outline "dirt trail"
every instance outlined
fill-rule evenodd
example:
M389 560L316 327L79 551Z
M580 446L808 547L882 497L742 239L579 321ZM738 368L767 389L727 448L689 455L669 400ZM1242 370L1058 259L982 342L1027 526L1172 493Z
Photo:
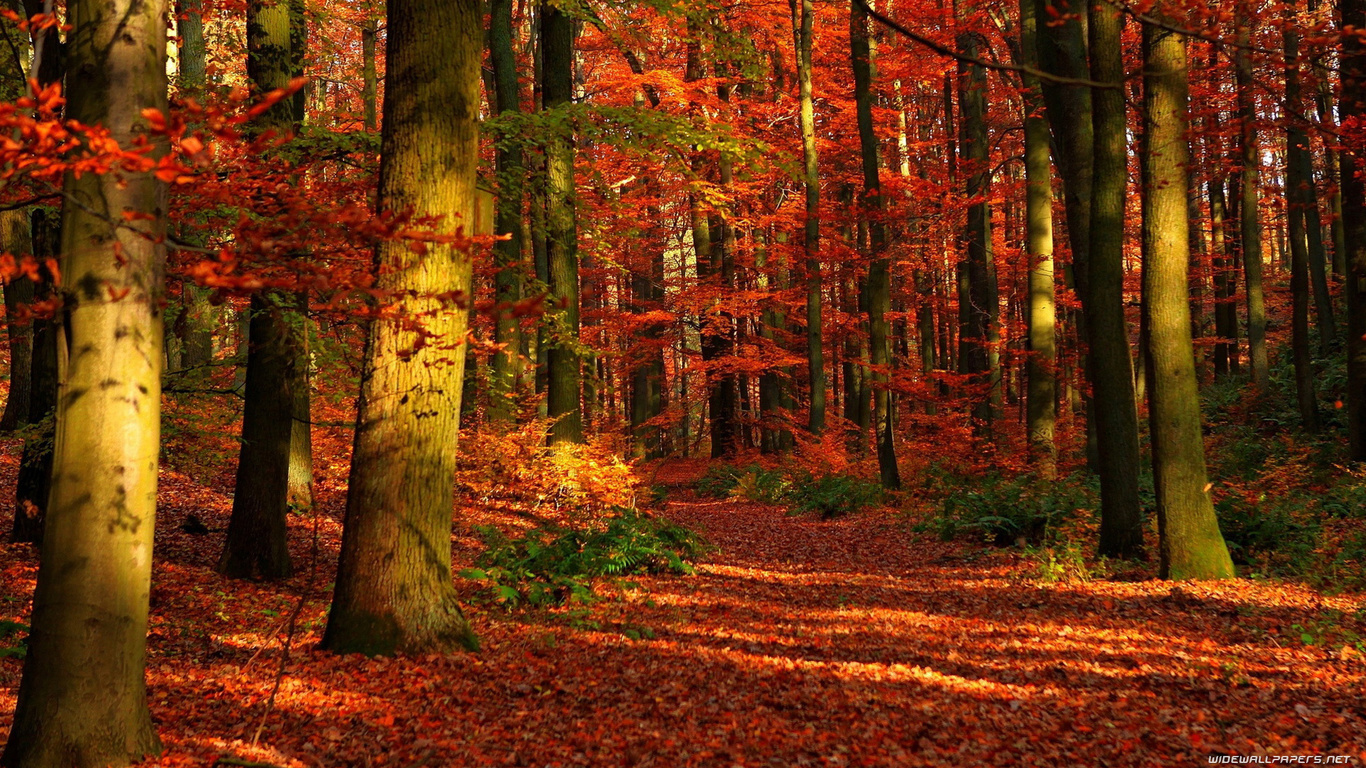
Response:
M1304 646L1290 626L1351 601L1324 601L1309 590L1245 581L1215 586L1098 582L1079 585L1039 585L1022 558L933 541L885 512L826 522L759 505L693 499L681 494L663 514L703 531L717 546L695 577L645 577L626 602L604 601L586 610L518 618L480 607L470 613L486 645L480 654L375 660L315 652L324 617L324 589L311 596L281 691L256 748L249 747L278 666L277 633L304 577L282 587L225 582L210 570L220 537L181 534L174 508L161 519L148 679L153 711L168 752L156 765L207 765L224 753L289 766L627 766L1204 765L1214 752L1366 755L1366 665L1360 655ZM0 548L10 614L20 617L33 574L29 549ZM12 709L19 664L0 661L0 712ZM326 559L334 558L338 526L330 519L322 532ZM204 517L214 529L227 522L222 503Z

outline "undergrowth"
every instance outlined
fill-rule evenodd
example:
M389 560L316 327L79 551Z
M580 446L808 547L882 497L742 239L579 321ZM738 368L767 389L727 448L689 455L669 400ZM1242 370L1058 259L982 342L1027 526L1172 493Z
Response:
M695 489L700 495L720 499L731 498L760 503L788 505L793 514L816 513L828 519L856 513L879 504L883 501L883 492L878 483L853 476L840 474L813 475L806 471L789 471L752 464L742 468L731 465L711 466L705 475L696 482Z
M486 547L473 568L462 571L461 576L484 584L484 598L507 609L544 607L572 603L588 603L596 599L595 582L604 578L613 580L633 574L652 573L694 574L693 561L708 548L702 536L684 527L630 508L620 508L599 527L555 529L535 528L513 539L494 526L480 526L475 529Z

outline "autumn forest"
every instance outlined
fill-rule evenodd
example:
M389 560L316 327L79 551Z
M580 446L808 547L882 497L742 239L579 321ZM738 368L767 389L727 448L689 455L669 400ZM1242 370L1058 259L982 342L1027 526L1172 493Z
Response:
M1366 0L669 0L3 0L0 12L0 266L6 331L0 342L0 498L9 535L0 548L0 767L127 766L838 766L1359 764L1366 746Z

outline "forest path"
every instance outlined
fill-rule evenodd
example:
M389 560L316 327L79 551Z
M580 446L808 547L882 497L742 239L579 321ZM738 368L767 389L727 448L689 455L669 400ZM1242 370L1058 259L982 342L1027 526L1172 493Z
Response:
M889 509L827 521L757 504L699 499L678 488L660 513L702 531L716 545L692 577L646 576L620 599L546 612L513 613L470 601L469 616L485 645L479 653L377 659L319 652L340 528L341 495L329 490L321 528L322 569L313 582L302 572L287 584L233 583L211 572L222 535L193 536L178 530L184 511L193 510L219 531L227 522L228 498L174 474L164 477L146 673L152 713L167 750L152 766L209 766L222 754L282 766L660 766L1051 766L1206 765L1209 753L1347 754L1366 759L1366 663L1359 652L1338 650L1329 612L1360 609L1361 599L1323 598L1307 588L1260 582L1174 586L1154 581L1039 584L1029 561L1010 551L991 552L914 533ZM23 620L37 564L31 547L0 547L8 618ZM280 668L280 640L301 588L308 593L273 707L252 747ZM0 659L0 728L14 702L21 662ZM298 520L292 534L300 564L308 562L309 521ZM476 542L456 537L457 568L471 563ZM1309 626L1326 645L1305 646L1295 625ZM499 521L489 512L468 511L461 524ZM15 459L4 458L0 476L13 474ZM468 601L478 585L457 580Z

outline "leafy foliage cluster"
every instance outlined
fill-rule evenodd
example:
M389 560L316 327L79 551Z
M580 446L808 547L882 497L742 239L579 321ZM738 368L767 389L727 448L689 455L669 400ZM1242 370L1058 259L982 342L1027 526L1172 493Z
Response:
M1059 542L1066 525L1082 518L1088 518L1099 508L1098 489L1092 478L1075 475L1048 482L1031 474L1011 478L993 474L964 484L947 488L941 500L939 513L936 517L917 526L918 530L933 530L945 541L962 536L974 537L998 546L1025 544L1033 546L1050 545Z
M634 507L640 491L640 481L618 454L598 442L585 445L561 444L551 447L545 446L546 422L533 421L504 435L484 433L462 443L457 472L457 491L485 503L500 502L534 510L539 515L570 523L587 524L602 520L619 508Z
M840 474L828 474L818 477L804 471L789 473L755 464L741 468L729 465L712 466L696 485L697 493L714 498L733 498L765 504L788 504L793 514L816 513L827 519L852 514L877 505L883 501L883 491L877 483L853 476Z
M691 530L634 509L620 508L603 525L590 528L550 530L541 526L513 539L492 525L475 529L486 545L474 568L464 570L461 575L484 583L488 600L510 609L526 607L534 608L594 601L594 580L643 573L694 574L692 562L707 549L706 540Z

